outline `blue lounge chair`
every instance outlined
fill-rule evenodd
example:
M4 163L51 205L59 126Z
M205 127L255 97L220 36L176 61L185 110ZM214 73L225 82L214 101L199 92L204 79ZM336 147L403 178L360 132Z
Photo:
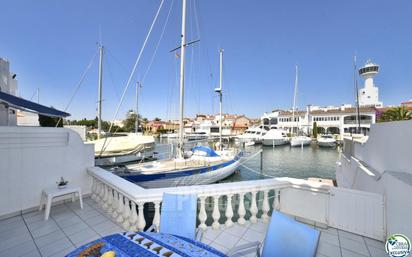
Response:
M262 250L262 257L282 256L283 257L315 257L320 234L317 230L306 225L298 222L291 218L278 212L274 211L267 231ZM260 256L260 242L254 242L233 248L228 254L228 256L239 256L238 254L255 248L257 256Z
M171 194L163 193L163 199L161 208L160 227L160 232L163 233L171 234L180 236L195 240L201 240L202 233L197 233L196 227L197 213L197 195L187 195ZM148 230L149 231L157 230L156 226L152 225Z

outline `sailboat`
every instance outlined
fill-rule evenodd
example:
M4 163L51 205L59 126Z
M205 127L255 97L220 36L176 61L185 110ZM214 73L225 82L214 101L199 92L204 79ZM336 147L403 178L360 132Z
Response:
M185 78L184 74L185 68L185 49L187 45L185 40L186 16L186 0L182 0L182 28L180 52L180 70L179 125L179 142L177 146L177 155L171 159L155 161L145 163L130 165L126 165L125 168L113 171L118 175L127 180L138 184L144 187L157 187L178 186L204 184L209 184L225 178L231 175L240 164L242 153L235 149L224 149L222 142L222 74L223 50L220 50L220 86L214 90L220 97L220 130L219 143L216 150L206 146L197 146L188 152L184 152L184 125L183 121L184 113L184 86Z
M297 125L298 135L292 137L290 141L290 144L292 147L297 146L305 146L310 145L311 141L311 138L303 134L303 132L300 132L298 122L299 122L299 118L298 116L296 123ZM292 122L296 121L295 120L295 116L296 104L297 97L298 77L298 66L296 65L295 79L294 92L293 104L292 115ZM292 131L293 133L293 129L292 127Z
M155 144L154 137L140 135L137 130L133 133L116 134L111 136L101 137L102 133L102 95L103 73L103 57L104 49L103 45L99 44L99 68L98 91L98 128L97 139L85 142L88 144L94 144L95 154L95 164L100 166L113 165L145 159L153 156ZM136 94L136 114L137 110L137 92Z

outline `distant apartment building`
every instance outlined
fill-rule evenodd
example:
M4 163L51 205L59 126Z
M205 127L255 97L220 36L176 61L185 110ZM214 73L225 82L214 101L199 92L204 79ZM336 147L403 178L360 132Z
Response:
M355 133L360 122L361 133L368 134L370 127L370 125L376 122L376 108L372 107L359 107L360 119L358 123L358 119L357 109L349 105L344 105L340 107L327 107L323 108L316 106L309 106L306 111L296 111L294 115L291 111L283 111L277 110L271 113L262 115L262 124L268 128L274 127L286 130L295 133L302 131L307 134L311 134L315 123L319 134L337 134L342 136L346 133Z
M346 133L355 133L360 126L361 133L368 134L371 124L376 123L376 115L380 108L384 105L379 99L379 89L374 83L374 76L378 74L379 70L379 66L368 60L366 64L358 70L359 74L364 80L364 87L358 90L359 102L359 115L357 108L350 104L344 104L338 107L334 106L322 107L309 105L305 110L275 110L270 113L265 113L261 118L262 124L268 128L273 127L284 129L290 132L296 133L302 131L308 134L312 133L315 122L319 134L336 134L342 136Z
M401 106L407 109L412 109L412 99L408 101L406 101L401 103Z

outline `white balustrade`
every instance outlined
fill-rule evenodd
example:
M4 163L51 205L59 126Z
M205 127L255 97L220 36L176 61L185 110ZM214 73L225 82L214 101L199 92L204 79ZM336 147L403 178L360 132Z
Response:
M225 215L227 219L225 223L226 227L228 228L234 225L233 224L232 218L233 216L232 199L233 194L231 194L227 196L227 204L226 208Z
M136 231L143 231L147 224L155 224L158 228L161 226L160 221L161 214L160 209L163 193L171 193L194 194L198 195L198 212L199 228L205 230L209 225L214 229L219 229L221 225L219 221L221 217L220 208L222 206L222 213L227 220L223 223L227 227L231 227L235 222L241 225L245 224L247 219L252 223L256 223L258 220L257 214L261 211L262 214L260 218L263 222L268 222L271 208L269 195L274 197L272 206L273 210L281 210L280 205L281 189L293 187L308 191L312 190L309 182L295 181L292 179L269 179L257 181L249 181L221 184L180 187L177 193L175 188L166 188L144 189L121 178L115 175L98 168L88 172L93 176L92 195L92 199L108 212L118 224L121 224L124 229ZM154 215L152 220L147 220L144 214L145 208L145 203L153 204L154 208ZM316 185L313 189L328 192L328 187ZM212 209L208 209L205 201L209 198L213 199ZM236 211L237 220L233 222L234 210ZM212 220L211 224L205 222L209 219ZM249 212L251 217L245 215Z

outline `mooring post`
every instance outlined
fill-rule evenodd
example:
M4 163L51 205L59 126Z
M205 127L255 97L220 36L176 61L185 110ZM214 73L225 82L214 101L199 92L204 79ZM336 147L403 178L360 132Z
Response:
M263 170L263 150L261 150L260 155L260 169L262 173Z

